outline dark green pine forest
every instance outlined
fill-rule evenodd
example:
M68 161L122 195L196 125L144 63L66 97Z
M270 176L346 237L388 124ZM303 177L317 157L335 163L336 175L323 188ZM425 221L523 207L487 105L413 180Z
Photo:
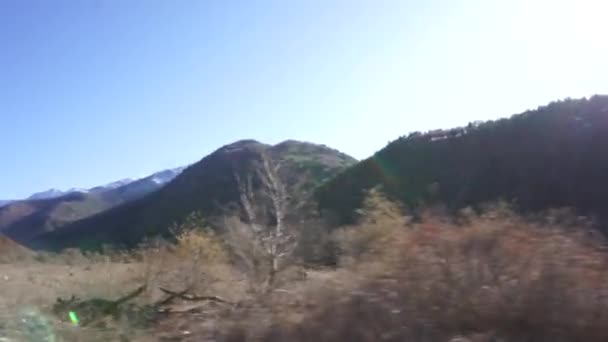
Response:
M451 213L465 207L480 208L483 203L504 200L523 213L535 212L550 208L571 207L579 214L592 218L602 226L608 221L608 96L595 96L588 99L568 99L556 102L507 118L494 121L471 123L464 127L426 132L414 132L399 138L371 157L361 162L319 188L316 194L321 210L334 216L339 224L352 223L356 218L356 209L360 208L367 189L379 187L392 198L402 201L408 209L415 209L425 205L443 205Z

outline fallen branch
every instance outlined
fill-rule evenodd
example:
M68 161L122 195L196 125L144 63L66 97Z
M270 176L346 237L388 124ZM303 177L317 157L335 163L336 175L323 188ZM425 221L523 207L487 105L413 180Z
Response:
M229 301L222 298L218 296L196 296L198 295L187 294L187 289L186 291L178 292L173 291L160 287L159 289L166 294L173 296L173 298L179 298L183 300L190 301L212 301L231 305L235 305L235 303Z
M146 287L147 286L142 286L116 300L108 300L100 298L94 298L86 300L81 300L73 296L67 300L61 298L57 298L57 301L53 307L54 313L63 319L65 319L69 312L73 312L79 319L79 326L86 326L95 324L108 316L115 316L119 313L121 305L137 297L143 293Z
M166 298L153 304L153 307L157 308L168 304L172 302L175 298L180 298L185 295L190 290L189 288L184 290L180 292L170 293L170 291L167 291L162 288L159 289L165 293L170 295Z
M122 297L114 302L114 306L116 307L124 303L137 297L142 294L145 290L147 285L143 285L138 288L132 292Z

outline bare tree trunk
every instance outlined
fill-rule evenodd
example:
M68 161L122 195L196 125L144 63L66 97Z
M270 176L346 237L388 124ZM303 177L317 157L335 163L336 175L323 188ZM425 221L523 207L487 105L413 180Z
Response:
M287 199L287 195L285 187L280 180L278 173L279 169L279 165L274 165L271 160L270 156L264 153L262 156L262 169L258 171L264 185L267 190L267 194L270 198L272 205L273 212L275 216L275 225L273 233L269 240L270 258L270 269L267 282L267 288L272 288L280 268L280 253L285 252L280 250L282 241L285 237L285 231L284 220L286 213Z
M248 176L245 182L235 171L234 175L239 188L241 204L246 215L251 232L266 254L268 269L264 282L264 287L268 290L274 286L277 275L284 266L284 261L294 252L296 240L286 224L286 219L288 208L288 197L287 189L279 174L280 165L273 162L270 155L263 151L260 165L256 169L255 173L261 181L262 188L258 192L264 199L260 202L255 201L251 175ZM267 226L268 222L259 223L255 205L262 206L265 201L267 203L274 219L272 227Z

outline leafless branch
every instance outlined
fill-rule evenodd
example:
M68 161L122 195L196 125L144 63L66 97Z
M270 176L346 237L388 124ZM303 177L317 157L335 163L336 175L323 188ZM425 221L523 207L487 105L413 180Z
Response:
M241 205L244 210L250 229L249 235L253 241L253 246L247 248L252 249L258 248L263 251L269 270L265 281L270 288L274 282L276 275L280 270L288 257L292 255L297 244L297 240L294 235L294 231L289 229L286 220L290 205L290 198L287 187L280 174L281 164L273 160L269 153L262 152L261 159L255 168L254 172L248 174L245 181L237 172L233 173L238 186ZM259 212L270 214L273 220L260 221L256 214ZM252 181L253 174L259 179L260 187L254 192ZM256 266L249 262L249 266Z
M192 294L188 294L189 290L186 290L179 292L172 291L161 287L159 289L164 293L170 295L169 299L170 298L177 298L188 301L213 301L226 304L233 305L235 304L231 302L218 296L201 296Z

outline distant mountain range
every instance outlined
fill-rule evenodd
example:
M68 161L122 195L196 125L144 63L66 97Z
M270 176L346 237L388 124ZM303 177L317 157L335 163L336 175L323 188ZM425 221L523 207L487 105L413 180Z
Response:
M253 177L254 184L260 184L255 168L261 160L263 154L271 156L281 166L280 171L288 187L298 184L306 192L312 195L314 189L355 164L355 159L343 153L325 146L291 140L272 146L253 140L242 140L222 147L186 169L171 182L157 191L149 193L133 201L129 201L81 219L72 221L54 230L37 229L36 234L26 233L25 227L5 231L8 236L30 247L54 250L69 247L96 248L103 244L134 246L146 236L166 234L173 223L178 222L190 213L196 211L208 217L223 214L226 208L239 205L240 193L234 174L239 174L243 177ZM159 173L150 178L150 182L162 183L173 176L169 173ZM131 187L136 183L131 183L127 186Z
M201 213L211 224L229 210L243 210L239 205L241 192L236 179L247 177L259 187L263 182L255 172L264 156L270 156L281 166L280 171L288 188L294 189L296 184L304 186L294 195L304 198L323 216L330 218L330 225L347 225L357 221L366 193L377 187L416 218L420 208L441 207L446 213L455 214L466 207L481 211L487 203L505 199L523 214L536 214L552 208L571 207L576 214L588 217L608 234L608 123L608 96L595 96L588 99L558 101L508 118L485 122L474 122L462 127L424 132L413 132L392 142L371 157L360 162L345 154L326 146L290 140L276 145L267 145L254 140L242 140L224 146L185 169L164 171L136 181L121 181L115 184L67 194L50 191L36 196L51 196L50 199L17 201L0 208L0 231L21 244L36 249L58 250L71 247L94 250L104 244L128 247L134 247L146 237L168 235L171 226L193 212Z
M101 193L110 190L116 189L130 184L139 181L134 179L127 178L100 186L98 186L88 189L78 188L74 188L64 191L53 188L45 191L35 193L26 198L26 200L40 200L58 198L73 193ZM144 178L152 182L159 184L167 183L180 173L186 167L180 167L172 169L165 170ZM15 200L0 200L0 207L10 203L15 202Z
M123 180L89 189L73 189L66 191L62 191L54 189L34 194L25 200L11 201L0 207L0 232L19 242L25 241L33 238L44 232L52 231L72 222L106 210L120 204L130 202L157 190L172 180L185 169L181 167L174 169L162 171L138 180Z
M41 192L35 193L26 199L33 200L49 199L59 197L65 194L72 192L76 192L77 191L70 191L65 192L55 189L49 189L49 190Z

